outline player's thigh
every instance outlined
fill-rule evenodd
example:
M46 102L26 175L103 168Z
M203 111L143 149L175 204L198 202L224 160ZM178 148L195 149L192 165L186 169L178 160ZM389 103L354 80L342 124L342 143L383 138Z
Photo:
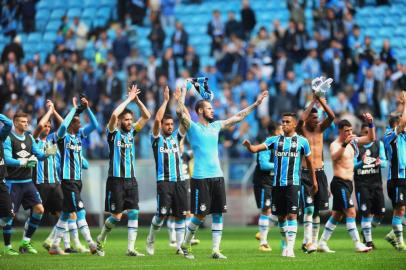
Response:
M285 187L273 186L272 191L272 197L271 210L273 214L279 216L283 216L288 214L287 203L286 192Z
M373 197L371 193L369 192L371 191L369 187L365 184L359 184L359 183L355 185L355 195L357 202L358 206L358 210L362 216L365 216L370 214L371 210L371 200Z
M23 192L22 205L25 210L33 208L35 206L43 204L41 199L40 194L35 186L33 182L29 182L31 183L25 183L24 186Z
M285 190L286 206L287 209L289 214L297 214L299 207L299 197L300 195L299 186L293 185L289 186L287 186Z
M65 212L77 212L85 208L81 197L82 182L80 181L67 181L63 180L62 182L63 200L63 205L62 210Z
M125 194L124 193L124 182L122 179L118 178L109 177L107 180L106 184L105 205L105 211L112 213L121 213L123 207Z
M13 209L11 200L10 195L8 189L5 184L1 183L0 184L0 218L4 217L8 217L13 216Z
M59 184L57 185L53 185L51 190L50 191L50 196L44 206L45 211L46 211L52 214L57 214L57 213L62 211L63 195L63 193L60 185Z
M315 214L316 213L320 211L325 211L329 210L329 195L328 182L327 177L323 169L319 171L316 171L316 178L318 185L318 191L314 197Z
M208 181L210 180L200 179L193 179L192 177L191 182L191 212L196 215L205 215L209 214L210 209L211 205L211 196L210 191L208 185Z
M188 194L188 187L186 182L184 181L180 181L176 183L174 195L172 199L172 214L176 217L183 219L187 218L186 217L186 215L190 210L190 205L188 199L187 192Z
M385 202L383 190L382 185L378 185L374 187L371 200L371 213L375 215L384 215L386 211L385 206Z
M262 197L263 189L261 184L255 183L253 187L254 195L256 203L258 209L261 209L262 207Z
M227 207L226 196L224 179L225 178L222 177L218 178L213 178L210 183L209 185L212 196L211 197L211 202L210 204L211 208L211 212L209 213L223 213L227 212Z
M169 214L172 204L172 194L173 192L171 184L173 183L161 181L157 183L157 214L160 216L166 216Z

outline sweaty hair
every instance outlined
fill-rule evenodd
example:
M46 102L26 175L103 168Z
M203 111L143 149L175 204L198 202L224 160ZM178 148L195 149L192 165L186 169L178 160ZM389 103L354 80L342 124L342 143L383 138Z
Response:
M318 114L318 110L317 109L313 107L310 112L310 113L314 113Z
M295 119L296 121L297 117L297 114L293 112L286 112L282 114L282 117L291 117Z
M121 119L127 114L131 114L133 117L133 112L130 110L126 108L127 109L124 109L122 113L119 114L118 118Z
M195 107L195 111L198 115L199 108L200 109L204 107L204 103L208 101L202 100L200 100L196 103Z
M162 119L161 121L163 124L164 121L169 119L173 120L175 119L171 116L173 115L167 114L165 114Z
M18 118L23 118L21 117L28 118L28 114L23 112L18 112L14 115L13 120L16 120Z
M343 129L345 127L352 127L351 123L347 120L345 119L341 120L340 121L338 124L338 129Z
M400 116L398 115L391 115L389 119L389 126L392 128L394 128L399 121L400 120Z

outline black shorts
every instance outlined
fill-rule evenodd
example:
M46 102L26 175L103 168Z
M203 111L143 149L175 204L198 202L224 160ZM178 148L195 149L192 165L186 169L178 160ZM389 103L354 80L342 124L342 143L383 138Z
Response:
M23 206L24 210L30 209L39 204L42 204L42 201L40 195L33 182L21 183L14 183L6 182L10 195L14 213L17 213L21 205Z
M191 179L189 178L185 180L187 191L187 199L189 212L190 212L191 206L192 205L191 202L191 185L190 187Z
M44 183L42 184L37 184L36 187L40 194L43 204L45 212L52 213L50 214L55 214L62 211L63 198L63 194L62 189L60 184L52 184Z
M112 177L108 177L106 185L105 208L105 212L115 213L113 214L121 213L125 210L134 209L139 210L139 201L138 184L135 178L128 178L130 179Z
M397 207L398 206L402 206L406 205L406 179L392 179L387 182L387 190L389 198L391 199L393 208Z
M63 193L63 200L62 211L68 213L77 212L85 208L82 200L81 198L82 182L83 181L73 180L61 180L61 185Z
M166 216L171 215L183 219L187 216L186 215L190 210L190 201L188 201L188 186L186 181L171 182L163 181L157 182L157 214L160 216Z
M257 168L254 172L253 178L254 188L254 192L257 208L266 211L271 208L272 188L272 183L273 177L269 172L265 172L258 169Z
M311 196L312 184L313 186L312 180L310 177L310 173L308 169L302 169L301 178L301 200L303 208L314 206L314 212L317 216L320 211L327 211L329 208L329 198L328 183L327 178L323 169L319 169L315 170L316 178L318 185L318 192L313 196Z
M282 216L290 214L297 214L299 206L299 186L293 185L288 186L272 186L272 200L271 209L273 214L278 216Z
M206 215L214 213L223 213L227 212L227 208L225 188L224 179L222 176L217 178L191 179L191 199L192 205L191 209L193 214L197 214Z
M358 210L362 216L366 216L370 214L379 215L383 215L385 212L385 205L382 184L377 183L361 182L355 181L354 185L355 187L355 193L357 201L358 206ZM379 175L379 179L381 182L381 178Z
M353 190L353 182L348 180L345 180L341 178L334 176L331 182L330 187L331 192L333 196L333 210L336 211L343 211L350 208L354 207L354 205L353 201L351 197Z
M12 217L14 216L14 212L10 195L9 190L5 183L3 179L1 179L0 182L0 218L8 217Z

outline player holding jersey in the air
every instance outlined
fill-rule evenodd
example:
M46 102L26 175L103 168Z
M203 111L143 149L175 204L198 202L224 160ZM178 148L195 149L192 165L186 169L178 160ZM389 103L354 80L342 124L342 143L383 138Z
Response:
M213 239L212 252L212 258L217 259L227 259L220 251L220 245L223 228L223 220L222 213L227 211L225 188L225 184L218 154L218 141L220 131L244 120L247 115L254 111L256 107L262 103L263 99L267 96L268 92L264 92L260 94L256 102L225 121L214 121L214 113L211 104L205 100L199 100L194 108L199 118L198 122L191 121L190 117L184 103L187 89L183 88L181 96L178 100L178 106L177 110L178 116L187 133L187 138L193 150L194 156L194 168L191 183L192 211L194 215L186 230L185 239L181 247L185 257L189 259L193 259L190 246L192 238L196 231L203 222L206 215L212 214L212 235Z
M283 241L283 247L282 256L291 257L295 257L294 252L294 247L297 230L297 213L299 206L299 192L300 178L299 173L302 155L304 155L312 184L312 194L317 193L317 183L310 157L311 152L309 143L307 139L297 134L295 130L297 124L296 115L293 113L283 113L282 122L283 135L273 136L266 139L264 143L257 145L251 145L249 141L245 140L243 144L249 151L254 153L268 149L274 151L274 174L272 186L272 198L271 209L273 214L278 216L279 224Z
M64 251L59 248L59 244L65 233L68 228L68 221L72 213L76 213L77 217L77 222L79 229L86 241L92 254L96 253L96 245L93 241L86 219L86 213L83 202L81 198L83 157L82 142L84 138L88 137L91 132L97 129L98 124L95 116L89 107L88 101L85 97L81 97L81 104L78 109L75 98L73 98L73 107L63 121L56 134L57 138L58 149L61 156L60 161L61 165L61 183L63 194L63 198L62 213L57 223L55 235L50 249L48 254L55 255L65 255ZM82 128L80 118L80 114L82 110L86 113L90 120L89 124Z
M175 217L176 245L178 254L183 254L181 247L185 232L185 222L186 214L190 211L190 207L186 177L183 171L183 165L180 147L180 142L184 136L185 132L184 127L180 126L179 130L174 130L174 120L171 115L165 114L167 105L170 99L169 89L167 86L164 90L164 100L156 115L151 136L152 145L155 161L157 173L157 211L152 220L151 225L147 239L147 245L146 250L149 255L153 255L155 250L155 238L156 232L160 230L165 218L169 215Z
M140 91L134 83L129 90L127 99L120 104L113 112L107 127L107 138L109 146L109 168L108 177L106 185L105 206L105 211L111 213L104 223L101 233L97 237L97 253L100 257L105 255L104 247L106 242L107 236L115 226L121 219L124 211L128 218L128 239L127 256L145 256L134 248L138 229L139 198L138 185L136 178L135 167L135 137L145 125L150 117L150 113L139 98ZM141 117L133 124L133 112L126 108L133 100L137 105L141 112Z

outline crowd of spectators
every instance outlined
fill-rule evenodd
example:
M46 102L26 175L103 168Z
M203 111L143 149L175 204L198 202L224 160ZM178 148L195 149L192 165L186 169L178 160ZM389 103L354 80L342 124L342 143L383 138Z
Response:
M1 10L1 22L3 34L14 38L2 51L0 69L0 111L11 117L20 109L32 115L32 125L43 114L46 99L53 99L57 109L63 115L69 107L73 96L83 93L88 97L102 128L107 123L112 111L125 95L128 83L135 83L142 89L141 98L151 112L156 112L162 100L162 89L168 84L172 90L182 85L186 78L201 76L209 77L209 86L215 95L213 104L217 118L224 119L252 103L261 91L269 91L270 97L244 122L223 132L222 137L223 146L232 157L250 157L241 147L242 140L262 141L266 135L264 131L270 121L278 121L282 112L302 110L312 98L311 79L323 75L334 79L332 90L327 95L328 103L338 117L347 117L354 123L360 122L358 116L367 111L371 111L377 120L384 122L391 111L395 110L398 89L406 89L406 67L397 61L389 40L385 40L380 51L373 51L371 37L365 35L353 19L357 8L348 0L312 1L313 31L307 32L305 15L306 1L286 0L291 17L286 26L276 19L258 28L255 13L247 0L242 1L240 17L233 12L228 12L226 21L222 20L220 10L213 10L211 18L207 18L207 38L212 40L210 52L213 62L203 66L195 48L189 44L189 34L182 23L175 18L176 0L154 0L147 7L144 1L131 1L133 13L126 13L125 1L118 1L118 22L113 22L104 28L90 29L79 17L71 18L63 17L53 53L49 54L43 63L38 55L24 63L24 53L15 25L21 21L27 33L35 29L35 1L9 1ZM106 158L108 154L105 130L100 129L88 139L88 158ZM149 37L152 55L145 55L129 40L136 30L136 25L150 25ZM151 158L148 135L151 129L147 126L139 137L139 156ZM85 53L85 48L90 44L95 48L96 54L90 58ZM196 97L192 96L186 100L194 119L193 107ZM170 46L164 47L164 39L170 39ZM166 31L168 26L175 29L170 35ZM335 135L332 128L327 138ZM174 114L174 103L170 111Z

